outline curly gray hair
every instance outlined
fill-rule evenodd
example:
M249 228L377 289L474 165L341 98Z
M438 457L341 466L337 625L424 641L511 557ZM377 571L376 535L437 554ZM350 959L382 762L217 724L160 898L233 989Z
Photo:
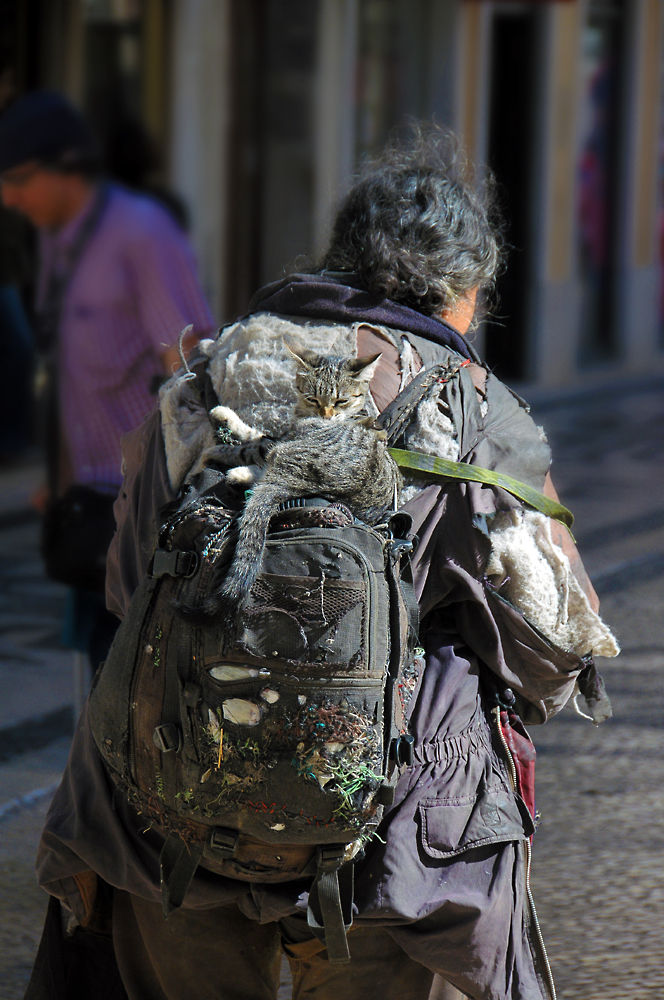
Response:
M379 158L370 161L343 201L335 219L329 247L318 265L320 269L355 272L364 288L376 296L401 302L431 316L454 306L460 297L477 286L488 291L493 288L501 257L500 229L494 198L494 182L490 173L480 182L475 179L455 137L448 129L414 124L412 141L390 145Z

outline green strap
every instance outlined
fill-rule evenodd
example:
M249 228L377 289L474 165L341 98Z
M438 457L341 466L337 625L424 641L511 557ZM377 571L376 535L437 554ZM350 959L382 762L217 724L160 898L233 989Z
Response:
M571 529L575 518L567 508L533 488L507 475L465 463L458 463L423 453L392 448L388 451L399 468L417 472L421 477L435 481L455 480L474 481L502 488L530 506L548 516L561 522Z

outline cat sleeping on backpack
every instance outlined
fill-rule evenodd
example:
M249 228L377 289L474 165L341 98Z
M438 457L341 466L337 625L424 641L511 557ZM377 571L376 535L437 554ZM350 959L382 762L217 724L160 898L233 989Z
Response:
M398 499L402 478L387 449L384 432L375 427L366 407L370 382L382 355L354 359L324 356L301 350L297 353L289 348L297 363L295 386L298 396L291 423L277 443L244 423L231 408L216 406L209 415L220 425L216 436L223 441L212 450L207 460L231 467L226 480L250 484L256 481L239 521L239 535L233 561L218 592L210 598L202 612L208 618L222 613L230 619L249 594L259 572L269 524L283 502L300 497L319 497L332 501L342 501L361 520L368 524L379 523Z

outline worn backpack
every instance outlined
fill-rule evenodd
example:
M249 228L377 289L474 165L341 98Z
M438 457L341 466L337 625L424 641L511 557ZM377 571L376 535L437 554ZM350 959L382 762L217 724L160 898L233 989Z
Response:
M193 626L177 609L201 607L234 551L237 517L222 472L209 467L187 486L165 512L148 573L136 591L90 696L90 721L95 742L117 787L165 839L160 861L164 915L181 904L198 864L233 878L272 883L313 875L308 914L310 928L325 941L330 961L348 961L345 933L352 919L352 860L378 827L384 806L392 803L397 776L412 760L413 737L406 732L405 709L423 667L422 651L417 648L417 604L409 578L410 518L401 512L374 528L359 522L345 505L318 498L288 500L271 525L258 578L234 626ZM399 425L407 418L401 405Z

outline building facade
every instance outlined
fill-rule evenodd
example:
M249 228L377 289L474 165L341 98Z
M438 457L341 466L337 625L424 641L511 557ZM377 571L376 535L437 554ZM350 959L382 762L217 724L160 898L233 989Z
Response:
M312 260L324 246L335 206L363 158L378 149L410 117L449 124L478 164L490 166L498 181L510 249L493 318L476 332L477 346L497 372L511 382L551 392L664 372L662 305L662 76L664 45L664 0L551 0L547 2L492 0L16 0L0 0L9 13L4 20L5 47L13 40L19 85L57 85L88 111L102 134L124 116L141 121L154 140L162 164L153 168L187 203L204 285L220 323L242 313L253 290L299 260Z

